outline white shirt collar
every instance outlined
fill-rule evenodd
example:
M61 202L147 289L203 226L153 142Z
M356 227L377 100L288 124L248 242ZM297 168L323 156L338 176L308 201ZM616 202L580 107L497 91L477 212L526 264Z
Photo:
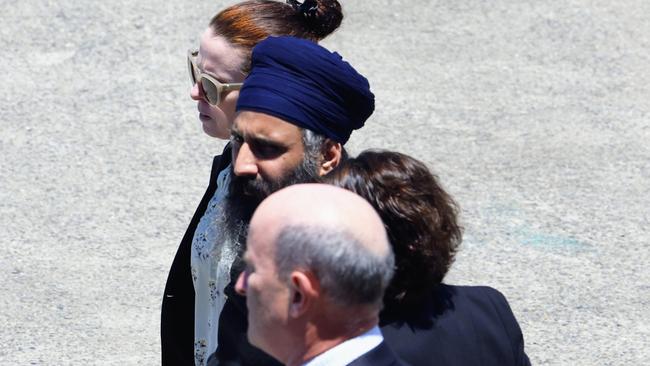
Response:
M364 354L375 348L384 340L378 325L368 331L356 337L343 342L321 354L304 364L303 366L342 366L347 365Z

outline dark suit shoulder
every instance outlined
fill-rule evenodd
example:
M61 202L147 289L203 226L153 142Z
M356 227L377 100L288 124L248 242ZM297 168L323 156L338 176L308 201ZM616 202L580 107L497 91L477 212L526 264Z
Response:
M485 286L466 286L440 285L438 290L439 296L442 294L449 294L449 297L452 298L454 303L459 304L471 304L487 311L499 311L507 309L508 312L511 312L508 302L503 294L499 291L491 287Z
M524 341L522 332L518 322L504 294L494 288L486 286L449 286L455 288L456 292L461 296L466 297L475 307L484 310L476 315L490 318L489 324L500 329L507 340L512 352L512 358L515 365L530 365L530 361L524 351ZM483 322L487 323L486 319L482 319Z
M451 291L457 295L455 296L460 296L479 301L484 301L488 297L497 299L501 302L507 302L504 295L498 290L488 286L470 286L450 285L442 284L438 286L442 289L447 289L447 291Z
M429 365L433 363L440 365L528 365L529 361L524 352L521 330L503 294L493 288L482 286L454 286L440 284L431 290L429 298L424 298L421 307L402 319L396 318L382 324L382 330L386 341L400 357L414 365Z
M378 346L348 364L350 366L410 366L410 365L401 360L390 348L383 340Z

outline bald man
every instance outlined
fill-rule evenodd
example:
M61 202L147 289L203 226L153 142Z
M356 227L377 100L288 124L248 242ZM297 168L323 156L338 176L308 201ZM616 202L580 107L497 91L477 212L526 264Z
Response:
M288 187L271 195L261 203L252 217L245 255L246 269L237 280L236 291L246 296L249 325L247 335L251 343L287 365L355 365L404 365L386 345L377 325L384 291L393 274L394 259L382 221L376 212L364 199L349 191L328 185L314 184L302 184Z

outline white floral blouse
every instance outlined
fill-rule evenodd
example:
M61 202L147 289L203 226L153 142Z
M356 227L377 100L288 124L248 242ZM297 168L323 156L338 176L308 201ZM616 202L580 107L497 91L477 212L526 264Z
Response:
M238 250L222 236L218 229L224 218L224 201L227 194L231 170L229 166L220 173L217 178L218 187L198 225L193 238L191 250L191 269L195 292L195 336L194 349L195 365L200 366L205 365L209 356L216 351L218 338L218 320L226 300L223 291L230 281L230 270Z

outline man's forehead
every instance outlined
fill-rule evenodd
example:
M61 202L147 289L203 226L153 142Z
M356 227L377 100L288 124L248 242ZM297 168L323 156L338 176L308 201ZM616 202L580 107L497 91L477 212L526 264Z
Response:
M263 220L263 222L252 223L248 234L247 247L243 258L248 262L255 259L255 258L264 257L273 249L269 246L274 243L275 229L273 220Z
M275 140L290 140L302 137L300 128L295 125L276 117L264 113L249 111L242 111L237 114L233 124L233 131L243 135L250 135L256 137L262 137Z

